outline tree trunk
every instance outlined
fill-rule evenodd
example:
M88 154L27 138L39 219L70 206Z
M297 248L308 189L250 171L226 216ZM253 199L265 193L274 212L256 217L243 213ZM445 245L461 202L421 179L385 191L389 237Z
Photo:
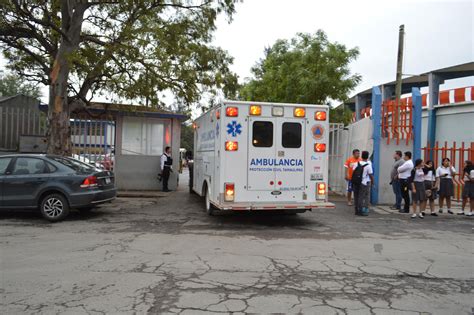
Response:
M51 82L49 100L49 111L48 115L49 123L49 127L47 136L48 140L48 144L47 153L65 156L70 156L72 152L72 148L70 128L70 112L68 94L68 83L70 71L69 56L79 47L81 30L83 21L83 16L85 11L89 5L87 1L73 0L61 2L61 39L59 47L50 76Z

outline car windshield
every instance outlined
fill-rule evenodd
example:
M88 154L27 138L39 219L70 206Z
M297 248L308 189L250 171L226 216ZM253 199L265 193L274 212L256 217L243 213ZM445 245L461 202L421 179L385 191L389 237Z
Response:
M71 158L57 157L52 157L53 160L62 164L78 172L85 173L87 173L96 170L96 168L92 166L77 160Z

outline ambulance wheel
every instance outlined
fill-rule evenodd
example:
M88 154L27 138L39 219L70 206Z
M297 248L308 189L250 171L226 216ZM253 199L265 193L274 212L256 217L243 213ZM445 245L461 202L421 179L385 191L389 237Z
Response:
M210 201L209 191L210 190L206 189L205 200L205 205L206 211L208 215L212 216L214 213L215 208L214 207Z

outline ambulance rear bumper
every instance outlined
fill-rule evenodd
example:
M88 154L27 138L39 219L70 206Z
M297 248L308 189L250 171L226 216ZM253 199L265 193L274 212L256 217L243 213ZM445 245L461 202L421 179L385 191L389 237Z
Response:
M213 203L215 207L221 210L228 210L251 211L280 210L304 210L303 212L307 210L318 209L335 209L335 204L328 202L300 203L238 203L228 202L226 203L217 204Z

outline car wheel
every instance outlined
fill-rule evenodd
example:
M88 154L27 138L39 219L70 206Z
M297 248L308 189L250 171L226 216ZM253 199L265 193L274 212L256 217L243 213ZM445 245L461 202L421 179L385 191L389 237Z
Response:
M69 213L69 207L68 203L66 199L63 195L57 194L50 194L43 198L40 205L40 211L43 217L48 220L52 222L56 222L64 219Z
M207 214L211 216L214 214L214 207L210 201L209 190L207 187L205 197L205 205Z

